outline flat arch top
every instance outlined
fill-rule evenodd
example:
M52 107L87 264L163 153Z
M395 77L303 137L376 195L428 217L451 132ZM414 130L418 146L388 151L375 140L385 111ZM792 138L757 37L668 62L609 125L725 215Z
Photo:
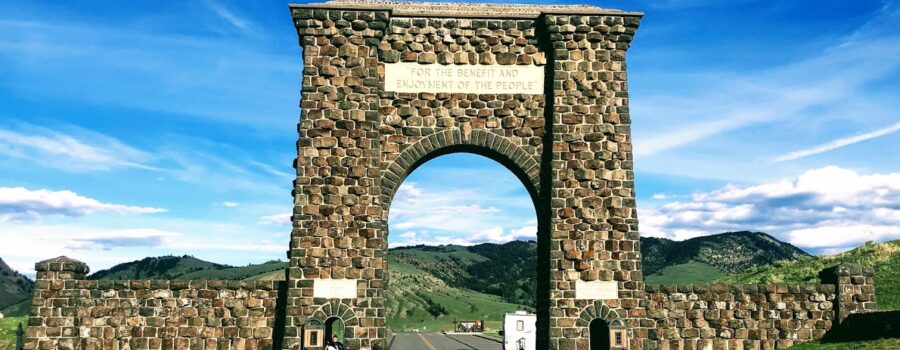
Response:
M333 0L322 3L298 4L291 4L289 8L364 10L374 10L389 11L396 16L437 17L480 18L507 18L532 19L544 14L599 15L642 16L641 12L629 12L586 5L532 5L492 3L446 2L417 2L370 0Z

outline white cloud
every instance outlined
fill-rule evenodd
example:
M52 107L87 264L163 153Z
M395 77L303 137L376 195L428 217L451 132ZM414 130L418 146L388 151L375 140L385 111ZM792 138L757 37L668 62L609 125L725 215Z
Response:
M287 213L282 213L265 216L261 217L259 221L260 224L272 225L287 226L291 225L292 221L292 212L285 212Z
M405 182L400 186L395 195L393 200L396 202L413 202L421 198L422 194L422 190L419 188L415 182Z
M501 212L499 208L481 203L479 199L484 198L485 194L480 194L467 190L445 191L428 191L411 182L402 184L395 195L390 210L389 224L391 228L403 230L418 229L453 231L461 233L477 232L485 229L494 226L497 214Z
M14 268L24 273L34 273L33 266L38 261L62 255L86 262L94 271L124 262L145 257L147 249L164 247L182 238L183 234L177 232L148 228L117 229L81 226L69 223L52 225L0 223L0 238L4 243L0 248L0 255Z
M446 245L450 244L455 245L468 246L486 243L490 243L501 244L517 240L537 240L537 228L533 221L524 226L506 231L501 227L498 226L489 228L473 234L462 237L446 235L435 235L428 231L407 231L398 235L399 239L393 240L389 246L394 247L417 245Z
M900 226L877 225L848 221L840 221L832 223L828 222L819 226L792 230L787 233L787 237L791 243L802 247L813 248L835 248L852 246L856 246L865 241L881 241L900 238Z
M150 154L126 145L118 140L102 134L82 129L73 128L74 133L69 134L41 127L27 126L22 130L16 130L0 128L0 157L32 161L47 167L56 168L68 171L77 172L107 171L128 168L134 168L150 170L158 170L147 164L154 159Z
M219 204L223 207L232 208L239 206L239 203L237 202L229 201L225 201Z
M883 240L900 238L900 173L874 174L862 174L851 169L830 166L809 170L794 178L751 186L729 185L711 192L695 193L688 201L673 201L657 207L641 207L639 211L642 235L680 239L728 231L751 230L768 232L802 248L819 249L831 249L858 244L868 240Z
M45 189L31 190L20 187L0 187L0 221L27 220L39 219L46 216L57 215L73 217L82 216L98 212L108 212L122 215L149 214L165 212L167 209L148 207L143 207L104 203L97 200L79 195L71 191L54 191Z
M781 162L799 159L809 156L823 153L864 141L894 133L900 130L900 121L890 126L866 133L849 137L837 139L811 148L790 152L777 157L772 162Z

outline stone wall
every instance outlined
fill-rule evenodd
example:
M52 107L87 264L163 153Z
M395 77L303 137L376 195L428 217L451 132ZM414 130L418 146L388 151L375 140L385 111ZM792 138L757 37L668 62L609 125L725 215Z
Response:
M661 349L778 349L821 338L850 314L870 313L876 310L873 279L875 270L852 264L843 264L821 271L820 278L824 284L753 284L735 285L713 284L677 285L645 285L646 298L643 302L647 311L648 340L656 342L649 347Z
M61 257L36 264L37 276L31 314L27 329L25 349L271 349L283 327L276 320L280 282L270 281L244 282L240 281L138 280L84 280L88 267L82 263Z
M746 285L699 284L695 285L646 285L648 317L656 324L649 332L649 338L658 340L659 349L768 349L783 348L798 343L820 338L831 328L834 320L835 285L790 285L780 284L758 285L754 284Z

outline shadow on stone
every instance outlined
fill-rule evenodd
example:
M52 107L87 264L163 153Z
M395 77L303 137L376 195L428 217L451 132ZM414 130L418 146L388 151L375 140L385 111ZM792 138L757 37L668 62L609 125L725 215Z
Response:
M822 338L822 342L832 343L841 342L871 340L886 338L900 338L900 310L895 310L891 311L872 312L851 314L839 325L834 327Z

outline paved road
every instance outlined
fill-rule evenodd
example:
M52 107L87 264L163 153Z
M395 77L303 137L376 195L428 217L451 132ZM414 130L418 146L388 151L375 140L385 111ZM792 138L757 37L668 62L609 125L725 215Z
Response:
M501 342L488 339L472 335L447 335L439 333L397 333L388 341L392 344L389 350L501 350Z

